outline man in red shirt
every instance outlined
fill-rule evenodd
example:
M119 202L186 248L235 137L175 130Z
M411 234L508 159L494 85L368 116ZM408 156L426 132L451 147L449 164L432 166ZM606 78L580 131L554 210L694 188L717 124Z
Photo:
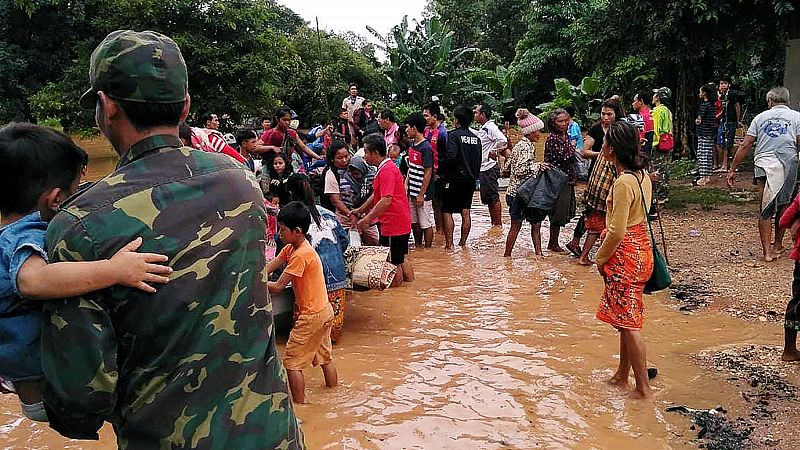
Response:
M414 275L412 266L405 259L408 252L408 244L411 231L411 217L410 208L402 175L397 167L387 156L387 151L384 139L380 135L372 134L364 138L365 159L368 164L378 167L373 183L373 193L362 206L351 212L351 219L357 222L357 228L361 231L365 230L376 218L380 224L380 244L390 248L389 262L399 267L392 283L393 288L402 285L402 281L413 281Z
M277 109L275 116L276 126L268 129L263 132L260 138L260 143L256 146L255 153L261 154L264 166L268 169L271 165L277 153L285 152L295 166L297 163L300 167L295 167L295 171L302 171L302 162L298 153L295 159L292 154L301 151L317 161L323 158L307 147L305 143L301 140L296 131L290 127L292 119L292 111L285 107Z

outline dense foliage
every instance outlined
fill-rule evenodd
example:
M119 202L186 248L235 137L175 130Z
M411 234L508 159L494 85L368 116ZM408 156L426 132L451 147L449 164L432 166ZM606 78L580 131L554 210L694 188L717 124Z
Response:
M78 2L67 0L0 0L0 121L58 119L67 130L92 127L92 113L80 110L76 100L88 84L88 61L92 50L108 32L118 29L151 29L169 35L180 45L188 66L193 116L208 110L229 115L235 122L270 114L277 106L286 103L295 108L305 120L322 120L335 114L350 80L363 84L362 95L383 95L385 85L376 67L378 63L368 55L354 51L344 39L310 30L302 18L272 0L89 0ZM321 56L318 50L320 43L324 51Z
M794 0L430 0L422 21L410 23L405 18L386 36L373 32L380 43L374 46L357 34L334 35L317 29L273 0L0 0L0 121L56 119L70 129L91 127L92 113L79 110L76 100L86 85L89 53L108 32L118 28L153 29L172 36L182 47L189 67L193 115L207 110L230 114L235 121L261 117L283 103L295 108L306 126L336 114L349 82L359 83L361 94L381 105L411 104L420 105L437 96L448 106L486 101L508 118L516 107L578 106L581 122L592 121L597 99L619 93L626 104L637 90L669 85L675 94L672 100L681 134L688 140L699 85L730 75L736 88L745 94L749 115L763 109L763 92L782 81L787 37L799 37L800 9ZM569 83L592 80L591 93ZM387 62L378 62L376 49L386 55Z

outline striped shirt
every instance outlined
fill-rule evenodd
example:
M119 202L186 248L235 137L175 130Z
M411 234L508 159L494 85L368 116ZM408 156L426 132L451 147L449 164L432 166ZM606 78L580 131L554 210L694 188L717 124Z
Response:
M411 197L418 197L422 186L426 168L434 169L434 154L432 146L426 139L419 143L409 147L408 158L409 169L407 174L408 180L408 195ZM432 198L434 183L429 182L427 190L425 193L426 200Z

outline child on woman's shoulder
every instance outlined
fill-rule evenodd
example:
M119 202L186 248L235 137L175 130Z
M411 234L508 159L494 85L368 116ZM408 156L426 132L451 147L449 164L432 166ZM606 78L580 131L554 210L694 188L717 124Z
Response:
M26 123L12 123L0 129L0 244L0 334L4 339L0 346L0 378L10 383L19 397L23 413L29 418L40 421L47 421L42 401L43 375L39 344L42 302L37 300L74 297L118 284L136 288L149 292L156 290L147 283L165 283L171 268L153 263L166 262L167 256L134 252L142 244L141 237L128 244L109 260L89 262L67 262L48 264L45 243L47 224L67 199L77 191L81 176L88 160L86 153L63 134L50 129Z
M279 293L291 282L298 308L300 313L291 332L287 343L284 361L294 402L305 403L305 384L303 370L311 366L321 365L327 387L338 385L338 375L332 359L332 343L330 338L334 315L333 310L329 302L321 260L306 238L312 219L309 211L303 203L294 201L282 207L277 217L280 238L286 245L275 259L269 262L266 270L270 273L285 265L285 269L277 282L268 282L269 293Z

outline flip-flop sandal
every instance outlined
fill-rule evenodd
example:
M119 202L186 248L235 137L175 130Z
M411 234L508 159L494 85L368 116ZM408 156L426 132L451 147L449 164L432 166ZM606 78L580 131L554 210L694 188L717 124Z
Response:
M576 257L579 257L581 254L581 248L579 244L575 244L569 243L565 245L566 249Z

